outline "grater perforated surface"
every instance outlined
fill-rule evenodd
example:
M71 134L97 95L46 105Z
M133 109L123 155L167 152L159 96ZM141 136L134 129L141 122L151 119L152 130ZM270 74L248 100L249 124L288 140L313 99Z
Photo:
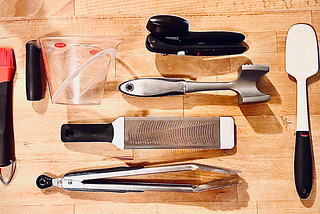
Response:
M179 117L125 117L125 148L160 148L219 148L220 144L219 127L219 118L217 117L196 118L190 117L185 118Z

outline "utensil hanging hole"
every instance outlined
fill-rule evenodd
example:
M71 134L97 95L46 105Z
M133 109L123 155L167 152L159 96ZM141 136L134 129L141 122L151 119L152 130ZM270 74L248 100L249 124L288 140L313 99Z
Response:
M303 188L302 190L302 194L306 194L307 192L306 188Z
M134 87L132 83L128 83L126 86L126 90L130 92L134 90Z
M74 130L70 128L65 131L65 136L69 138L72 138L74 135Z
M44 186L46 183L46 179L42 178L39 180L39 184L42 186Z

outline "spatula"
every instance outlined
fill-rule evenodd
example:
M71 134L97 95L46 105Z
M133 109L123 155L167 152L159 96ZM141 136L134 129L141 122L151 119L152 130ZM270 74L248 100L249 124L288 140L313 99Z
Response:
M288 73L296 79L297 85L297 116L296 139L295 145L294 168L295 183L297 192L300 198L305 199L309 197L312 188L313 174L313 170L312 151L311 147L309 126L308 111L307 86L307 79L317 73L319 67L318 50L317 38L314 30L310 25L304 24L295 24L288 31L286 42L286 69Z

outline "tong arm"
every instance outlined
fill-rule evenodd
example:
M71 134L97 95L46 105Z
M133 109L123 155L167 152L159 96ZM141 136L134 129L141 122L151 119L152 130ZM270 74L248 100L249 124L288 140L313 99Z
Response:
M218 167L195 163L189 163L187 164L181 164L165 166L157 167L152 167L144 168L143 166L131 167L119 167L103 169L93 170L82 171L69 173L64 175L64 178L79 180L88 180L108 178L127 176L143 175L148 174L167 173L171 172L188 171L199 169L203 171L207 171L211 172L227 174L238 174L242 171L230 169Z

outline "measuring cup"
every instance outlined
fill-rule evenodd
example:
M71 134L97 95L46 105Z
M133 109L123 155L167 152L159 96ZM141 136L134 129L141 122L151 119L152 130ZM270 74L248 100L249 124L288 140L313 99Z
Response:
M65 104L100 104L102 97L109 67L111 63L115 60L117 52L115 48L122 40L103 37L80 37L52 36L50 37L41 37L37 40L29 41L26 46L27 52L27 65L26 72L31 73L31 77L27 75L27 100L36 100L40 97L34 96L38 87L34 87L35 84L41 84L41 80L32 79L32 75L34 75L35 71L41 73L38 61L42 54L42 59L47 77L52 103Z

